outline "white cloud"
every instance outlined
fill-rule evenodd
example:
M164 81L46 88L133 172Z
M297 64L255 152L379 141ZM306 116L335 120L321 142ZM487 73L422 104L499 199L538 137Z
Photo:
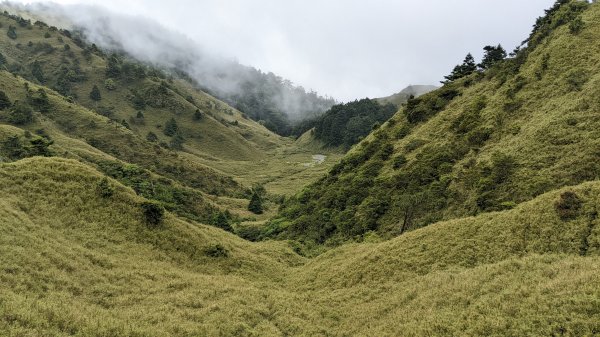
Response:
M186 34L205 48L267 71L272 71L300 85L343 100L387 95L397 91L409 84L436 84L468 51L480 56L483 45L501 43L510 50L527 37L536 18L553 4L554 0L458 0L454 1L440 0L421 1L393 0L278 0L173 0L168 2L160 0L112 0L94 1L61 0L56 2L66 4L80 3L101 5L117 12L149 17L172 29ZM37 1L19 1L24 3Z

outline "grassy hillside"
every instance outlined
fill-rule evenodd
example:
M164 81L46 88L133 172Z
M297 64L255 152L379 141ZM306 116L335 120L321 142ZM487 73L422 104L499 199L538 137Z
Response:
M213 223L220 212L229 211L229 222L256 218L246 211L250 187L255 183L265 184L270 194L291 194L290 186L304 185L333 165L336 155L317 167L303 165L312 161L313 150L302 148L289 139L279 137L224 103L195 88L188 79L141 63L121 55L108 54L93 45L87 45L77 34L56 29L39 22L34 23L5 13L0 18L1 29L15 31L13 36L0 34L0 68L0 88L7 96L8 105L0 109L0 122L23 128L20 135L22 145L27 147L32 134L54 142L48 155L72 158L94 165L106 174L134 188L139 195L159 201L177 214L199 221ZM14 110L17 105L31 106L25 121L15 118ZM272 214L278 207L274 201L266 201L267 214ZM20 155L3 159L18 160Z
M276 146L274 135L258 124L243 117L241 113L195 88L185 80L121 55L109 54L92 45L87 45L78 35L39 23L32 24L7 15L0 17L3 30L15 26L16 38L12 39L5 34L0 34L0 45L5 59L4 66L11 72L38 84L49 87L70 98L75 102L127 126L134 132L144 139L151 132L158 138L153 141L171 146L174 134L166 135L164 128L172 117L179 127L178 134L184 138L182 149L202 149L201 153L222 158L250 159L264 154L256 149ZM101 95L96 99L91 99L90 94L95 85Z
M409 100L411 96L418 97L435 90L439 88L432 85L411 85L401 91L390 96L376 99L382 105L389 103L393 104L398 107L405 103Z
M249 243L223 231L182 220L168 213L160 225L146 223L142 205L144 200L115 180L108 181L114 190L112 196L103 196L99 188L103 174L74 160L37 157L0 165L0 216L2 272L0 279L0 334L8 336L44 335L63 336L153 336L174 335L269 336L426 335L592 335L600 332L600 258L600 235L595 211L600 205L600 185L592 183L543 195L513 210L436 224L387 242L346 245L308 262L278 242ZM581 200L581 211L565 222L553 206L565 191L576 193Z
M59 36L72 47L38 55L8 36L0 38L6 68L0 74L0 133L0 336L527 336L591 336L600 335L600 153L600 120L597 115L600 47L600 5L562 1L537 22L528 47L512 58L410 101L391 120L374 131L337 164L340 153L322 152L312 141L280 138L213 98L192 88L185 79L162 77L156 69L146 68L144 79L114 78L115 90L91 89L105 79L110 62L139 74L139 63L93 50L84 71L86 79L71 83L71 98L56 91L60 76L38 79L36 75L78 63L67 52L75 50L86 55L64 32ZM16 26L16 39L58 39L54 29L4 16L1 30ZM249 188L263 200L263 215L248 211ZM279 217L263 224L277 212L282 199L329 170L326 176L285 201ZM277 237L296 240L251 242L240 237L255 240ZM117 107L109 114L101 107L104 103ZM203 129L211 139L193 135ZM148 139L146 132L153 132L158 139ZM63 62L56 52L73 61Z
M600 53L600 6L577 1L558 5L539 23L530 40L529 47L485 72L479 72L448 84L433 92L412 100L386 124L353 149L328 175L304 190L282 210L282 219L273 222L272 232L283 232L283 236L311 242L336 244L349 239L359 239L372 230L388 238L439 221L510 208L548 191L597 179L600 175L599 156L600 128L597 105Z

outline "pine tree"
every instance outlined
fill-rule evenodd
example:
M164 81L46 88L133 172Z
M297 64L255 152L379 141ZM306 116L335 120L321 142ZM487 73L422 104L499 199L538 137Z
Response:
M165 135L170 136L170 137L175 135L179 131L177 123L175 119L173 118L171 118L166 124L163 132L164 132Z
M39 81L40 83L44 83L45 81L45 76L44 76L42 67L40 62L36 60L32 65L32 68L31 72L35 79Z
M469 75L473 73L477 70L477 65L474 58L470 52L465 58L462 64L455 66L451 74L445 77L446 80L440 83L446 84L450 83L456 80L464 77Z
M121 75L121 67L120 62L116 54L112 54L108 59L106 72L106 76L110 78L119 78Z
M13 26L9 26L7 33L7 36L12 39L17 39L17 37L16 28Z
M263 212L262 201L260 195L255 191L254 191L251 198L248 208L248 210L255 214L262 214Z
M498 46L487 46L483 48L485 52L482 61L478 66L480 68L484 70L491 68L495 64L503 60L507 57L507 53L505 49L499 44Z
M102 98L101 93L97 85L94 85L89 95L90 99L94 100L95 101L100 101Z
M1 53L0 54L0 67L4 66L7 62L7 60L5 56Z

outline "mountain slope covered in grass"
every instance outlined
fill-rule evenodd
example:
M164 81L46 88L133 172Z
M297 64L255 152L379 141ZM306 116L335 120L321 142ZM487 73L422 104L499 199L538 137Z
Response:
M0 195L2 276L0 280L0 331L7 336L31 335L84 336L129 335L152 336L175 335L305 336L324 335L435 336L458 335L592 335L600 331L600 258L600 239L595 210L600 206L600 187L596 182L546 194L513 210L440 223L387 242L346 245L309 261L297 255L283 242L250 243L221 230L186 221L167 212L160 223L149 223L143 207L145 200L115 180L109 180L111 195L102 194L102 173L75 160L36 157L0 165ZM575 193L580 199L580 211L565 221L554 207L565 192Z
M2 160L14 160L38 154L74 158L95 165L107 175L133 187L138 194L163 203L168 209L188 218L211 223L223 223L222 212L230 223L256 218L246 210L251 195L249 189L254 183L268 184L272 181L257 173L249 177L253 170L278 172L280 183L302 185L332 165L336 156L317 167L304 167L304 163L311 161L312 151L296 147L292 141L278 136L226 104L199 90L186 78L135 60L123 55L111 54L85 42L76 34L5 13L0 18L4 33L0 35L0 90L6 94L0 110L0 122L24 129L14 134L20 139L13 139L13 153L0 153ZM46 140L49 151L41 154L22 150L38 138ZM271 214L277 207L274 196L265 206ZM295 153L289 156L279 154L286 151ZM278 188L273 193L285 192ZM9 37L8 30L15 33Z
M600 6L579 1L556 5L536 28L529 40L529 46L484 72L478 72L450 83L437 90L412 100L388 122L357 146L323 178L301 192L284 207L280 219L272 223L271 232L303 241L334 244L362 237L373 230L387 238L439 221L511 208L547 191L596 179L600 176L599 155L600 135L598 91L600 46Z
M6 61L0 75L0 336L530 336L594 336L600 333L600 185L597 65L600 52L600 5L561 0L539 20L525 50L487 70L458 79L431 93L410 100L392 119L372 132L321 179L285 200L279 216L265 224L290 190L328 170L331 159L316 155L291 140L279 137L176 76L147 75L159 69L145 68L146 77L134 80L105 76L108 70L147 67L130 59L92 51L92 63L84 63L85 53L65 32L59 34L68 47L45 55L31 51L41 39L57 39L58 32L40 23L32 25L16 17L0 17L7 35L0 40ZM86 80L72 82L72 95L61 94L54 85L62 82L51 71L79 63ZM247 204L250 197L262 203L264 214L252 214ZM111 78L115 86L108 94L97 84ZM111 114L102 113L101 104L115 105ZM206 138L193 136L206 127Z

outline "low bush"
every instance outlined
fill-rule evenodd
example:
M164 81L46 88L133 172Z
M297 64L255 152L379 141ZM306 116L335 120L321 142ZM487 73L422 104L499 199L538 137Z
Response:
M576 193L571 191L567 191L562 193L559 198L554 205L556 211L559 217L564 221L573 219L577 217L582 206L582 201Z
M150 226L155 227L161 224L164 216L165 210L163 206L156 202L150 201L146 201L141 204L141 208L144 216L145 222Z

